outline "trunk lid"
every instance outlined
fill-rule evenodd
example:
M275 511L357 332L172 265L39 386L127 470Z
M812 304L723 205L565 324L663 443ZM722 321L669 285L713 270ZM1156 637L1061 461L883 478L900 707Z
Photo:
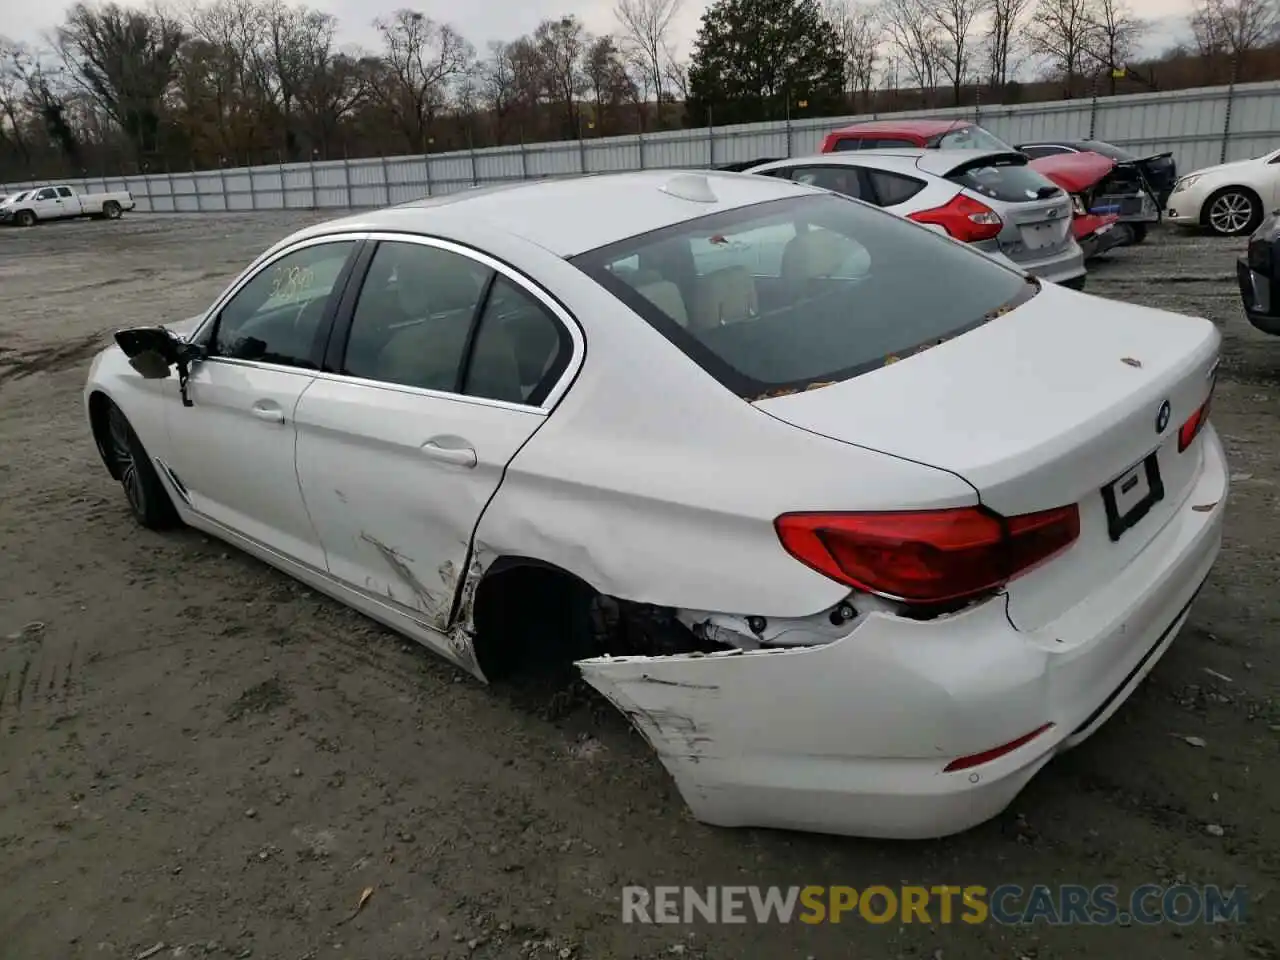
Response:
M997 213L1005 223L997 239L1001 252L1015 262L1038 261L1065 250L1071 243L1071 201L1067 194L1028 165L1026 157L1015 152L981 154L941 167L936 160L928 172L937 172L962 188L968 196L985 204ZM922 158L916 165L925 169L925 160L934 158Z
M1211 388L1221 337L1211 321L1095 298L1046 283L1039 294L1014 311L945 343L869 374L808 392L756 402L758 408L790 424L835 439L948 470L974 485L983 504L1008 517L1076 503L1081 511L1081 534L1075 545L1043 568L1009 584L1009 617L1019 629L1034 629L1061 614L1122 569L1157 534L1192 488L1202 463L1201 443L1178 453L1178 429L1205 401ZM1116 512L1124 514L1149 486L1164 493L1133 525L1114 538L1103 488L1115 484ZM1145 472L1153 461L1156 475Z
M1038 172L1071 193L1082 193L1095 185L1111 173L1117 162L1094 152L1052 155L1030 161L1030 166Z

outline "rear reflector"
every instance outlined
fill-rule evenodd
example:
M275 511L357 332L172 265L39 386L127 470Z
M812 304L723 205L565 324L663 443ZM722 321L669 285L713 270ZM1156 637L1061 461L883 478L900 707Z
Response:
M944 768L944 772L950 772L967 769L987 763L1014 751L1052 728L1055 724L1047 723L1035 730L1013 741L977 754L959 758L948 763Z
M1079 507L1072 505L1006 519L982 506L918 512L861 513L787 513L774 520L783 547L800 562L838 582L880 596L912 604L933 605L971 599L996 590L1069 547L1080 535Z
M965 242L975 242L996 238L1003 228L1003 221L996 212L984 204L961 193L943 206L913 213L908 218L923 224L942 226L952 238Z

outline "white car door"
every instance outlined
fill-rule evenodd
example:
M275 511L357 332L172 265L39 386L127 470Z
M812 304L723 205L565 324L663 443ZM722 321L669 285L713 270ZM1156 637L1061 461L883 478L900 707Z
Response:
M192 366L189 384L190 408L174 402L167 413L168 459L162 464L191 507L211 520L282 555L324 571L324 553L301 494L294 465L295 437L294 414L299 399L315 378L335 308L359 242L357 238L326 238L304 242L261 266L226 298L192 339L204 345L209 355Z
M346 340L337 374L322 373L302 397L297 410L297 475L324 548L331 575L429 629L430 637L448 630L479 518L500 484L509 461L541 425L581 349L581 335L565 313L524 278L489 258L441 240L380 236L345 331L346 302L334 330L335 341ZM453 649L442 635L436 646L441 653L469 666L465 648Z
M49 220L58 219L63 216L62 205L58 199L56 190L50 186L37 191L30 201L30 206L40 220Z

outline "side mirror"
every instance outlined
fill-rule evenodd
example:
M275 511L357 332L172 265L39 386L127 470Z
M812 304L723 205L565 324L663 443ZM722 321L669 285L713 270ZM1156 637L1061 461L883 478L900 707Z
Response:
M191 406L187 391L187 381L190 364L204 355L203 348L179 338L162 326L133 328L115 333L115 340L128 359L131 366L146 379L166 379L170 374L170 368L176 366L179 374L180 391L184 406Z
M198 358L202 351L197 347L177 337L163 327L138 327L115 333L115 340L135 368L145 377L152 379L162 379L168 376L168 368L182 362L188 362Z

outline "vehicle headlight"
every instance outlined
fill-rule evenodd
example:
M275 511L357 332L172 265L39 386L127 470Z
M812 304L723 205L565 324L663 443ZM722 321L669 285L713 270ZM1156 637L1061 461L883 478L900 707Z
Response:
M1200 175L1192 175L1180 179L1176 182L1171 193L1179 193L1188 189L1201 179Z

